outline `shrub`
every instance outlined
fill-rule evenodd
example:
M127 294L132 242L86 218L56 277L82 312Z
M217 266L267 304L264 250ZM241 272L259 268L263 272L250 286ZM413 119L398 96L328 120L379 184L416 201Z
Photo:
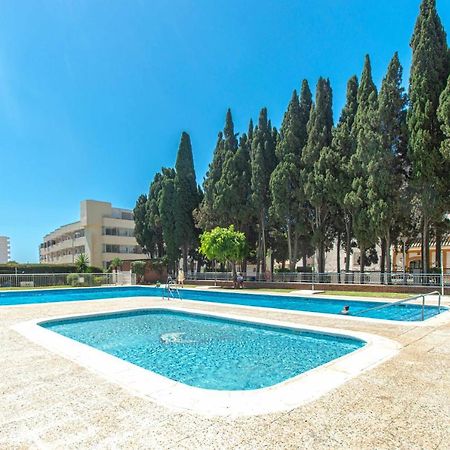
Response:
M94 276L93 280L93 284L96 286L101 286L103 284L104 278L105 277L99 276Z
M67 284L71 285L72 286L78 286L79 284L79 275L75 273L72 273L67 276Z
M94 266L89 266L86 271L87 273L91 273L98 274L103 273L103 270L101 268Z

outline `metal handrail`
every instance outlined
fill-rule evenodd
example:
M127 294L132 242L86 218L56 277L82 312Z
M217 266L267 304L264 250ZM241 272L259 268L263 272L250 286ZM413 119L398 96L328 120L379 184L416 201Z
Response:
M169 301L169 294L174 300L175 298L174 292L176 292L178 299L181 299L178 287L175 283L171 283L169 279L170 278L169 276L166 285L164 286L163 293L163 300L165 297L165 293L167 290L167 298Z
M392 306L404 303L421 298L422 298L421 320L424 321L425 296L438 294L438 311L440 314L441 306L441 293L438 291L433 291L425 294L421 294L394 302L388 302L378 306L366 309L362 311L358 311L357 315L363 314L370 311L383 309Z

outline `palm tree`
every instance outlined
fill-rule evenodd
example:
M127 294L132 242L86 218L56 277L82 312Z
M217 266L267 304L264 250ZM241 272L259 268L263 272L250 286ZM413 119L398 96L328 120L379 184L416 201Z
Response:
M112 270L116 270L120 269L123 263L123 262L120 258L116 257L112 259L109 265L109 269Z
M81 253L77 258L75 262L77 271L77 273L86 273L88 269L89 265L89 259L87 255L83 253Z

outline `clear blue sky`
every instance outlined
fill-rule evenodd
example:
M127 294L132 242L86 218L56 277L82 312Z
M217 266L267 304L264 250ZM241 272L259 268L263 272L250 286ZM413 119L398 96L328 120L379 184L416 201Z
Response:
M226 109L231 106L237 130L245 130L250 117L257 118L260 107L266 106L274 124L278 127L293 89L298 89L303 78L307 78L313 88L319 75L329 77L333 86L335 118L344 102L346 81L353 73L360 74L365 53L371 54L375 81L379 84L392 54L398 49L407 76L411 57L409 43L420 1L416 0L271 0L171 0L132 1L112 0L44 0L40 2L17 0L0 2L0 233L12 238L12 258L21 261L38 261L38 246L43 235L61 225L78 219L80 200L88 198L109 201L118 206L132 208L138 195L146 191L153 174L163 166L173 165L181 131L186 130L191 136L198 179L201 183L212 154L218 130L222 128ZM438 0L438 9L446 29L450 33L450 1Z

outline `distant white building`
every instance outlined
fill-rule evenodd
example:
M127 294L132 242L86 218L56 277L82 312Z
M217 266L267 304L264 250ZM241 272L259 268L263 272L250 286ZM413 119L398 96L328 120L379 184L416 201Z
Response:
M10 260L10 238L5 236L0 236L0 264L4 264L9 262Z

